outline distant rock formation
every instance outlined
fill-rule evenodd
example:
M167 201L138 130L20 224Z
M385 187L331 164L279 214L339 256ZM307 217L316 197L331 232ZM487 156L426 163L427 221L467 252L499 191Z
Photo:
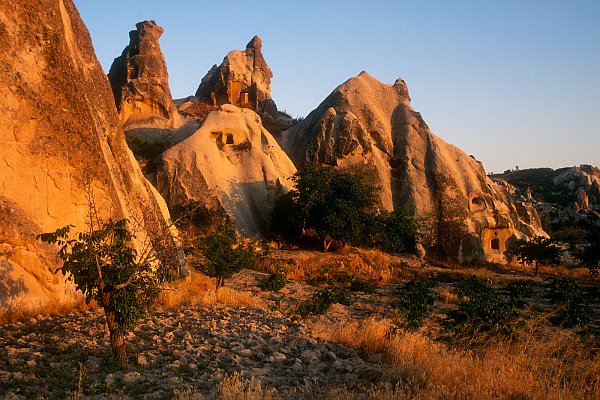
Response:
M160 240L173 250L176 245L167 227L168 212L164 201L142 174L124 140L107 78L95 56L89 34L71 0L41 1L15 0L0 2L0 146L0 304L17 297L25 297L31 305L51 298L60 299L68 295L63 276L52 273L57 267L56 250L36 240L36 235L71 224L78 230L86 230L90 201L94 202L99 218L106 220L126 217L141 224L136 233L140 241L147 239Z
M159 44L159 39L164 30L153 21L144 21L136 24L136 30L129 31L130 43L123 51L122 55L115 59L108 74L120 119L125 130L136 128L165 128L169 129L178 127L183 121L174 105L169 86L167 68L165 60Z
M600 222L600 170L590 165L581 165L577 167L567 167L554 170L550 168L540 168L516 170L493 175L492 179L511 188L510 190L517 200L527 199L532 203L546 223L547 229L558 230L575 224L581 221Z
M430 253L435 253L460 262L486 260L498 262L504 261L503 253L507 245L519 238L537 235L545 235L536 212L531 206L522 205L520 212L504 190L487 177L481 163L433 134L419 113L412 108L406 83L400 78L392 85L384 84L363 71L359 76L352 78L337 88L313 111L301 122L282 133L281 145L300 169L305 163L314 162L331 165L342 169L359 171L367 175L373 183L381 188L381 207L388 210L401 209L416 217L422 226L423 243Z
M240 231L249 236L262 236L267 231L274 202L278 196L287 192L292 186L291 177L296 171L294 165L269 132L262 126L260 118L254 111L225 104L207 115L199 129L189 137L163 153L157 162L156 187L170 205L182 204L192 200L202 202L216 208L222 208L226 211Z

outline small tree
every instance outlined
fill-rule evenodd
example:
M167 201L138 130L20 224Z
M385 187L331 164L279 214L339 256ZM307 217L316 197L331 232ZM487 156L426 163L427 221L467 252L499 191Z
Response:
M308 229L314 229L322 241L324 251L328 250L334 239L343 242L357 242L363 233L364 215L368 208L374 205L377 200L377 189L373 186L367 184L361 176L310 163L303 170L296 173L293 177L296 187L287 198L279 203L280 207L276 207L275 220L272 226L284 233L302 232Z
M600 227L596 225L590 225L587 230L586 240L589 244L582 253L581 258L582 265L588 268L591 275L594 276L598 276L598 271L600 267Z
M88 303L94 299L103 309L110 334L111 348L116 359L122 368L127 364L125 341L125 335L146 312L158 297L161 284L173 278L176 271L173 266L166 266L155 258L151 251L140 255L133 246L134 235L127 228L128 220L122 219L115 222L110 221L95 229L91 223L89 231L70 236L71 224L51 233L40 234L39 238L46 243L59 245L58 257L64 262L60 270L84 294Z
M535 268L535 276L538 276L538 267L540 263L548 263L554 265L559 263L561 252L561 248L559 244L551 239L537 236L533 241L518 240L512 248L506 251L506 255L512 258L516 258L518 261L527 265L533 264Z
M198 247L202 256L197 256L191 266L210 277L216 278L216 290L223 285L225 280L230 278L236 273L245 268L249 268L255 265L256 259L254 251L251 246L244 243L240 240L234 227L229 223L224 223L214 231L210 232L198 240Z

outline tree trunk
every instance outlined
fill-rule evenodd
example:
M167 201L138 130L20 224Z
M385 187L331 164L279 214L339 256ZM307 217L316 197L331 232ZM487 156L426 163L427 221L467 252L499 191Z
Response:
M538 274L538 263L539 265L538 261L534 261L535 265L535 275L537 278Z
M331 245L333 241L333 239L327 239L327 238L323 240L323 250L324 252L328 252L328 250Z
M112 311L108 311L105 307L105 314L110 334L111 348L112 352L118 363L121 368L127 367L127 360L125 344L125 338L124 333L120 332L118 322L117 322L115 313Z

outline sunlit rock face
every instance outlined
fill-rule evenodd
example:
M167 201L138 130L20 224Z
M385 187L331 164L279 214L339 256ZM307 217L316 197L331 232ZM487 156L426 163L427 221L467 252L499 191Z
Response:
M252 110L226 104L208 114L199 129L186 139L164 152L159 158L156 176L156 187L170 205L183 204L189 201L197 201L225 210L235 224L245 235L259 237L264 235L267 231L275 199L289 190L292 186L290 179L296 171L294 165L269 132L262 126L260 117Z
M174 240L167 227L168 214L164 201L143 176L125 142L108 80L96 58L88 32L71 0L15 1L0 1L0 300L1 304L20 296L27 298L29 304L54 298L60 299L69 296L61 276L52 273L57 267L56 250L36 240L36 235L71 224L75 230L85 230L91 202L95 205L100 220L127 218L140 224L136 232L139 244L147 239L164 240L164 244L174 249Z
M339 86L313 111L300 123L282 133L281 145L300 169L305 163L314 162L335 166L341 169L360 171L368 176L371 182L381 188L380 206L387 210L402 209L417 218L421 227L421 241L429 253L444 256L459 262L489 261L505 262L503 252L510 243L520 238L546 234L541 228L537 214L531 206L521 212L528 218L521 217L514 203L504 190L488 178L481 163L454 146L447 143L432 133L419 113L412 108L406 83L400 78L392 85L382 83L365 72Z
M277 108L270 94L271 90L270 86L273 75L262 53L262 41L257 35L248 43L245 50L234 50L228 53L221 64L212 67L202 80L195 94L200 101L217 106L224 104L229 104L252 109L264 117L264 114L277 119Z
M176 128L183 122L173 102L169 86L166 62L159 44L159 39L165 30L152 21L144 21L136 24L136 29L129 32L130 40L129 45L124 49L122 55L114 60L108 75L119 114L120 120L126 130L136 128Z

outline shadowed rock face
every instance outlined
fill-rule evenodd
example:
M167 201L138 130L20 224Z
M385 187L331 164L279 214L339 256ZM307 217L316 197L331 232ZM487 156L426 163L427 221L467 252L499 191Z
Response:
M89 35L71 0L41 1L16 0L0 2L0 150L0 301L23 295L31 302L68 295L61 277L51 273L56 267L55 250L36 241L36 235L71 224L78 230L86 229L90 200L94 203L101 220L125 218L139 222L141 226L136 233L140 241L150 238L154 241L163 240L165 245L174 250L174 241L166 225L168 214L164 202L142 174L125 142L108 81L95 56Z
M422 242L428 250L461 262L484 260L501 262L505 259L502 253L510 242L524 236L545 235L536 212L530 205L524 204L520 213L505 191L487 177L481 163L433 134L419 113L411 107L407 86L401 78L392 85L384 84L363 71L359 76L352 78L337 88L303 121L283 133L282 146L299 168L307 162L315 162L366 173L372 183L381 188L380 206L388 210L402 209L417 218L422 227Z
M250 236L260 236L266 233L275 200L278 196L287 192L293 185L290 178L297 170L269 132L263 127L259 116L253 111L227 104L208 114L199 129L186 139L166 151L160 156L156 176L156 186L169 205L181 204L192 200L201 202L224 209L243 233Z
M156 128L174 128L180 125L182 121L173 103L168 81L168 74L165 60L159 45L159 38L165 30L151 21L144 21L136 24L136 30L129 32L130 42L120 57L115 58L108 75L121 121L125 130L136 128L147 127Z
M220 65L214 65L202 80L200 85L195 94L199 101L218 106L224 104L230 104L251 109L261 114L267 114L277 119L277 108L270 95L270 83L273 75L262 54L262 41L257 35L251 40L244 51L236 50L229 52Z

